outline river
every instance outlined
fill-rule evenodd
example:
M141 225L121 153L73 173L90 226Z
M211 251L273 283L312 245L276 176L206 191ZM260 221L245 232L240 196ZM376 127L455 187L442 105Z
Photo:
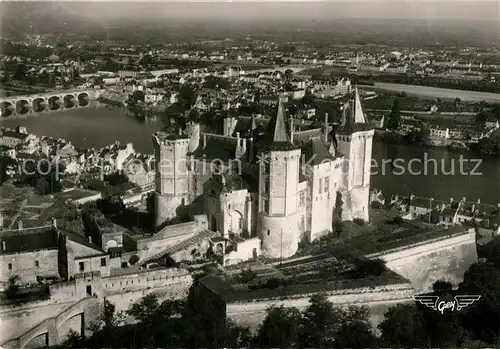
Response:
M412 85L388 83L375 82L374 85L363 85L363 89L375 89L389 91L404 92L409 95L424 97L447 99L454 99L458 97L463 101L479 102L483 101L495 103L500 103L500 94L484 92L470 91L440 88L425 86Z
M452 197L456 199L464 197L476 201L479 197L483 203L500 203L500 159L484 159L475 170L476 163L470 153L461 153L440 148L424 148L382 143L378 140L373 147L372 188L381 189L386 196L396 193L403 195L412 194L446 200ZM123 143L132 142L137 152L152 153L152 134L163 127L161 119L140 122L134 116L126 116L123 108L99 107L49 113L37 116L30 116L24 119L2 119L1 125L13 128L18 125L26 126L29 132L42 136L61 137L71 141L77 147L88 148L92 147L99 148L112 143L117 140ZM387 159L400 160L392 167ZM449 174L454 166L455 174ZM460 156L463 164L460 170ZM428 165L424 166L426 158Z

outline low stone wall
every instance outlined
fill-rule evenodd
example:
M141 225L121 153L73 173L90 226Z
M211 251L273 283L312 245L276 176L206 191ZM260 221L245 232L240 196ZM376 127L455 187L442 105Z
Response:
M346 290L327 293L329 301L335 305L341 307L354 306L368 306L371 311L371 319L374 329L383 320L383 316L390 306L397 304L408 302L413 302L414 291L411 285L407 284L389 285L380 287ZM304 294L294 298L280 299L271 299L253 302L230 303L226 305L227 316L237 324L248 327L253 331L256 331L265 318L268 307L272 305L278 306L293 307L303 310L308 306L310 298L313 294Z

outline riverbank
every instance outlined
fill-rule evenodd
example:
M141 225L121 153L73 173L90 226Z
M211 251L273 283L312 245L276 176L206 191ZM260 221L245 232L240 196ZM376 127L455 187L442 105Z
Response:
M464 142L456 142L448 140L448 142L428 142L430 141L422 142L411 140L409 135L403 135L388 131L382 130L376 130L374 140L378 142L389 144L420 148L424 148L433 149L431 148L445 149L448 151L456 153L474 155L486 159L499 159L499 156L483 153L479 148L477 143L470 143L466 144L466 148L460 145Z

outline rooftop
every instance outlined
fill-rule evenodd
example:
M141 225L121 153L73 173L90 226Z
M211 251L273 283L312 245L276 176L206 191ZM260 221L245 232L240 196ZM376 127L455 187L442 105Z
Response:
M43 250L58 249L58 242L56 239L56 234L52 226L43 226L41 227L31 228L20 230L8 230L0 232L0 237L2 244L6 246L4 250L3 246L0 250L0 255L6 255L8 254L23 253Z

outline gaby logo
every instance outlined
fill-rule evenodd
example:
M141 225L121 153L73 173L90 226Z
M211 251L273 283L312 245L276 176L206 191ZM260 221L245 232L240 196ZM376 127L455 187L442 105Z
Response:
M456 295L453 301L439 301L440 296L414 296L414 300L419 302L424 305L443 314L445 310L455 311L459 311L464 308L473 303L482 297L479 295Z

